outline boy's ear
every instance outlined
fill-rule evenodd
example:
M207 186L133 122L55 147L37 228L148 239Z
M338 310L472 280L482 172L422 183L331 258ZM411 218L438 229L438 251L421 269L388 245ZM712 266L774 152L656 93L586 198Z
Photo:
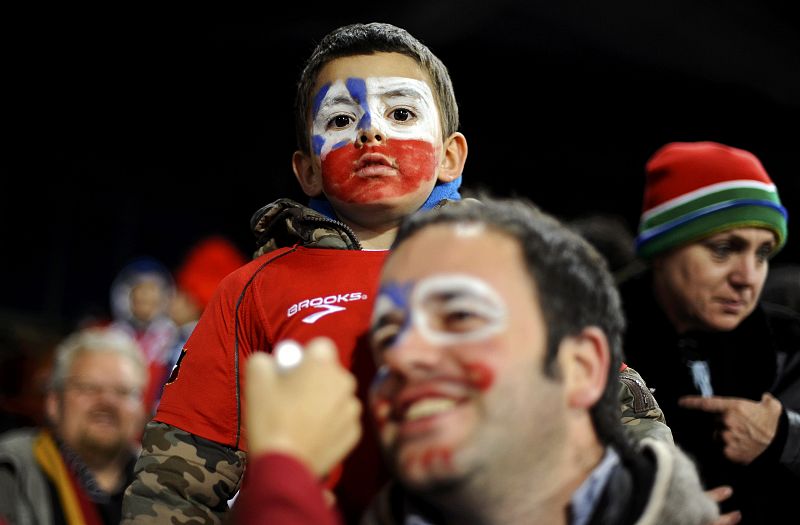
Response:
M586 327L579 335L566 337L560 344L559 355L565 376L565 381L568 405L572 408L590 409L602 396L608 380L608 372L610 364L610 351L608 341L604 332L597 327Z
M468 150L467 143L465 136L459 132L454 132L444 143L443 153L438 175L439 182L450 182L458 178L462 173L466 159Z
M323 187L321 173L314 169L314 164L311 156L299 150L294 152L292 159L292 165L294 173L304 193L310 197L318 197L322 192Z

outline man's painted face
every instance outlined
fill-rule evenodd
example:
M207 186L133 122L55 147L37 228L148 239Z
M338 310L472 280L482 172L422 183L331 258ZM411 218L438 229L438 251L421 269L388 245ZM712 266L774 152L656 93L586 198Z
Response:
M413 193L435 178L437 165L441 156L440 120L434 96L426 82L406 77L378 77L362 78L350 77L325 84L315 95L312 111L312 152L320 158L325 194L341 201L360 204Z
M370 392L370 407L387 458L404 482L412 487L423 488L481 475L491 469L542 461L533 451L547 439L562 439L555 411L562 410L556 383L544 377L545 323L516 240L478 227L465 228L451 225L436 225L415 234L395 249L384 268L382 283L374 308L370 339L380 368ZM548 425L537 424L539 416L550 418Z
M396 344L410 332L414 328L428 343L436 345L452 345L485 340L503 330L507 315L505 304L493 289L484 281L468 275L444 274L428 278L416 283L387 283L381 289L374 309L373 344L376 349L381 350Z

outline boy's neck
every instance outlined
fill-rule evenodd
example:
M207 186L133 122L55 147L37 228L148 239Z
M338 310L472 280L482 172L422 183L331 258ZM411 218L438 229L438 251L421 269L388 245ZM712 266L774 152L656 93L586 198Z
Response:
M368 228L350 223L348 225L357 236L361 244L362 248L372 250L389 249L396 236L399 225L395 225L390 227L377 229Z

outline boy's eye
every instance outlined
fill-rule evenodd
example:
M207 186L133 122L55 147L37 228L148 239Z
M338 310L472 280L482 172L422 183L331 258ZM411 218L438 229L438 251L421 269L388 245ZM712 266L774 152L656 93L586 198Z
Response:
M337 115L331 119L328 123L328 128L342 129L348 127L354 120L352 116L346 115Z
M392 111L391 115L394 120L401 122L406 122L413 119L416 116L413 112L406 108L397 108Z

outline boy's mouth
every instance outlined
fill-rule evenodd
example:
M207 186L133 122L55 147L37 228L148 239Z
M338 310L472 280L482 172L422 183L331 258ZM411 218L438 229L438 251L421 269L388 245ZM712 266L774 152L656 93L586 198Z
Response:
M389 157L379 153L370 152L363 155L359 158L355 165L354 175L362 177L374 177L397 176L398 172L397 168Z

